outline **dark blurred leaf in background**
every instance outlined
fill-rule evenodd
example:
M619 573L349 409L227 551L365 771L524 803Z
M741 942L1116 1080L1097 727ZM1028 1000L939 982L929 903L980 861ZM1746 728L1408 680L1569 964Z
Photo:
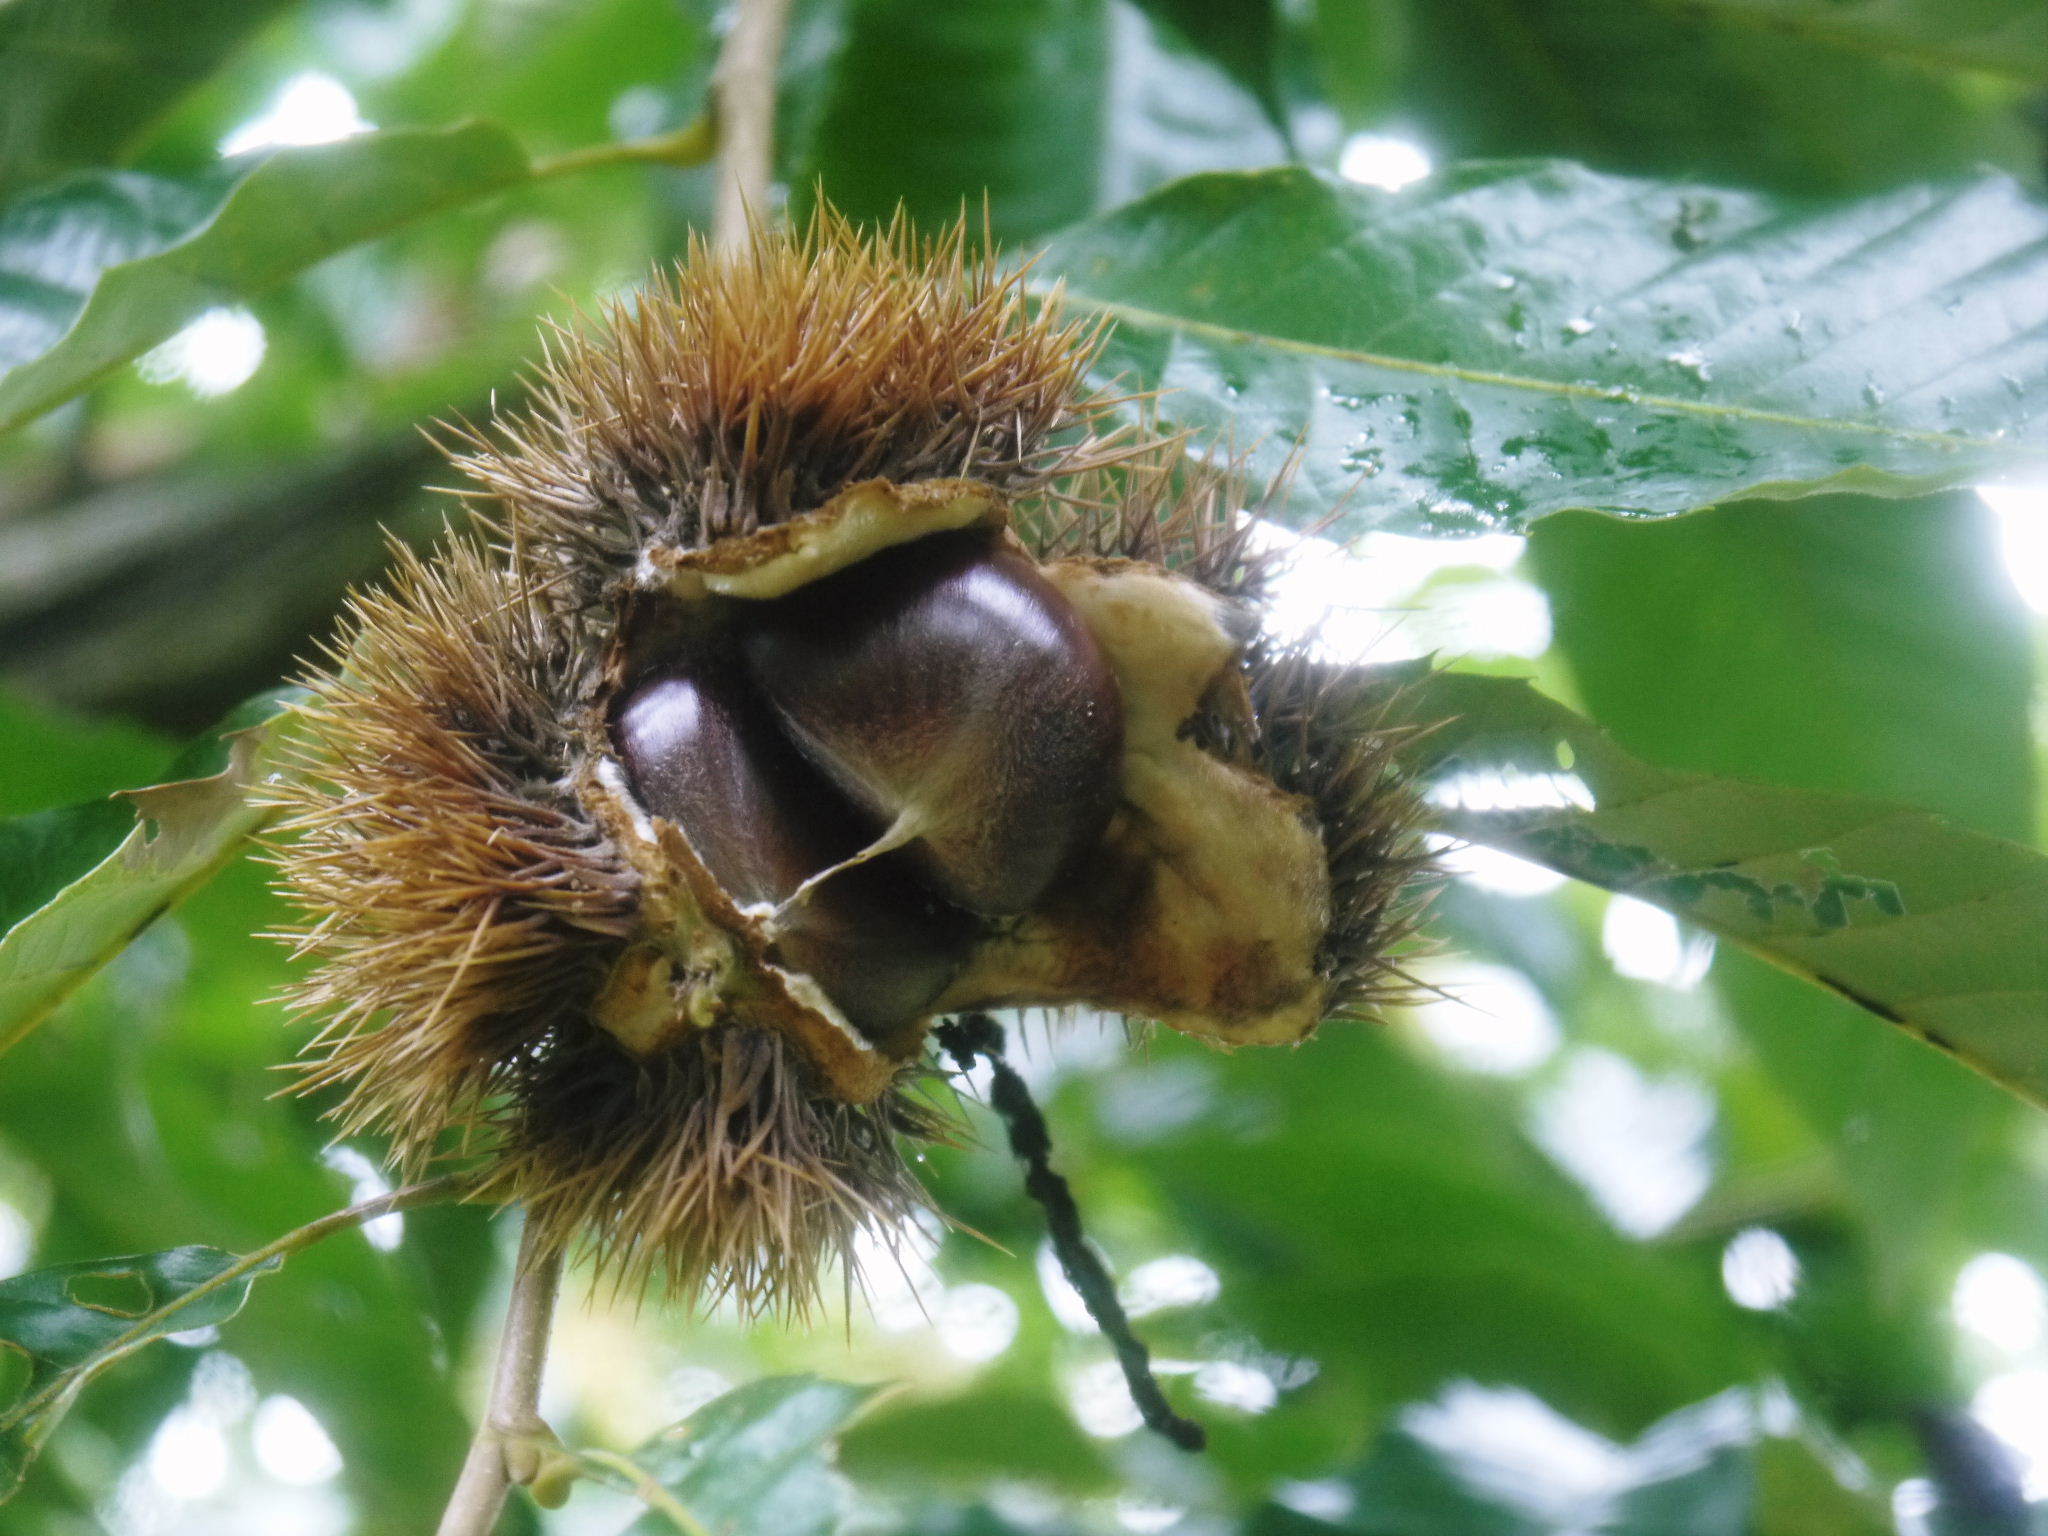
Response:
M1561 153L1604 168L1698 177L1798 192L1863 191L1971 171L1983 162L2035 170L2040 144L2020 109L2048 80L2048 31L2033 0L1705 0L1430 0L1413 32L1413 115L1445 152L1465 156Z
M190 90L226 62L252 35L287 8L281 0L16 0L0 10L0 201L21 185L68 169L127 161L136 143Z

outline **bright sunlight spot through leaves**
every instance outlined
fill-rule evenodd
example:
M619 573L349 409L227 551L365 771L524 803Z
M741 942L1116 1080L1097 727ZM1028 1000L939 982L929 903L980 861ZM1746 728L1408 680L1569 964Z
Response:
M1977 493L1998 515L2005 566L2020 595L2036 612L2048 613L2048 486L1981 486Z
M1422 968L1423 980L1437 992L1425 995L1413 1010L1413 1016L1432 1046L1453 1063L1471 1072L1515 1076L1532 1071L1552 1057L1562 1041L1561 1029L1541 993L1523 972L1507 966L1476 960L1444 960Z
M1698 1201L1713 1180L1707 1140L1715 1121L1714 1099L1700 1082L1684 1076L1649 1077L1629 1060L1604 1049L1583 1047L1573 1052L1561 1077L1538 1093L1531 1116L1532 1135L1591 1195L1621 1232L1644 1239L1665 1231Z
M266 336L263 326L251 312L242 308L219 307L207 310L167 340L138 359L136 365L143 378L153 383L182 383L197 397L210 398L236 390L254 375L266 352Z
M265 1398L256 1407L251 1427L251 1443L258 1465L270 1478L292 1485L311 1485L331 1479L343 1469L340 1455L322 1425L300 1401L285 1394Z
M1350 181L1390 191L1398 190L1428 176L1433 168L1431 159L1423 147L1410 139L1379 133L1359 133L1346 140L1340 152L1338 165L1340 174Z
M1467 771L1444 777L1431 786L1428 797L1432 804L1442 808L1482 812L1594 809L1595 801L1590 789L1579 775L1568 771L1532 772L1508 764L1499 768Z
M192 1406L177 1408L163 1420L150 1446L148 1465L157 1487L171 1499L190 1501L205 1498L223 1486L229 1472L229 1449L223 1428Z
M327 1148L322 1161L349 1181L348 1203L354 1205L390 1193L392 1187L380 1169L359 1151L346 1145ZM362 1231L372 1245L384 1251L394 1250L403 1240L406 1221L402 1213L391 1212L373 1218L363 1224Z
M26 1265L33 1251L34 1231L27 1217L17 1207L0 1199L0 1279L12 1276Z
M2009 1372L1992 1377L1979 1388L1972 1399L1972 1411L1982 1424L2021 1460L2026 1491L2031 1499L2048 1498L2048 1370L2035 1368Z
M340 81L322 72L308 71L288 79L270 106L233 130L220 141L219 152L224 158L276 147L317 145L336 141L374 130L375 125L360 116L354 96Z
M1536 897L1555 891L1567 881L1565 875L1504 851L1439 833L1428 837L1440 867L1449 874L1489 894L1517 897Z
M1526 1391L1487 1387L1467 1382L1448 1387L1435 1401L1411 1408L1403 1416L1403 1426L1420 1441L1435 1448L1476 1487L1498 1497L1541 1521L1568 1520L1582 1505L1621 1483L1627 1470L1624 1453L1610 1441L1576 1423Z
M1695 989L1710 968L1715 948L1712 935L1686 931L1675 916L1638 898L1616 894L1608 900L1602 931L1602 947L1620 974L1679 990Z
M968 1283L947 1288L932 1320L942 1345L956 1357L973 1363L995 1359L1008 1348L1017 1335L1020 1317L1016 1302L1004 1291L988 1284Z
M2024 1354L2040 1346L2048 1320L2048 1288L2038 1270L2025 1261L2008 1253L1990 1252L1977 1255L1964 1265L1957 1278L1952 1299L1952 1312L1959 1327L2000 1352L2010 1355Z
M1515 535L1486 535L1462 540L1435 540L1374 531L1348 545L1262 523L1254 535L1260 547L1285 551L1286 558L1270 585L1272 625L1278 635L1308 644L1315 653L1330 660L1389 662L1437 653L1488 656L1535 656L1547 648L1552 631L1547 601L1534 585L1505 573L1522 556L1527 540Z
M1138 1318L1166 1309L1204 1306L1214 1301L1221 1292L1221 1281L1212 1267L1194 1255L1174 1254L1150 1260L1134 1268L1120 1288L1120 1297L1130 1316Z
M1749 1227L1736 1234L1723 1249L1721 1268L1723 1283L1731 1299L1744 1308L1755 1310L1774 1310L1782 1307L1796 1294L1801 1270L1796 1256L1781 1234L1767 1228Z

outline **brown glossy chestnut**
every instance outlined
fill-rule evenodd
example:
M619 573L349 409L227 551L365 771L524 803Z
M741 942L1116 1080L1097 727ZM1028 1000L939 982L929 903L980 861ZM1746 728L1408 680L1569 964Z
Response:
M614 717L612 734L642 806L680 827L712 876L741 904L786 903L805 881L850 859L873 841L881 829L873 816L856 806L782 737L773 714L749 691L734 657L671 660L648 673L628 692ZM922 886L905 856L884 856L842 868L781 909L777 947L786 964L813 977L857 1029L877 1041L923 1015L959 968L977 929L975 921Z
M991 917L1028 911L1075 855L1100 835L1117 797L1124 717L1115 678L1094 637L1033 563L989 529L967 529L900 545L748 613L739 644L754 684L796 744L838 787L886 826L885 846L904 845L940 892L963 907Z

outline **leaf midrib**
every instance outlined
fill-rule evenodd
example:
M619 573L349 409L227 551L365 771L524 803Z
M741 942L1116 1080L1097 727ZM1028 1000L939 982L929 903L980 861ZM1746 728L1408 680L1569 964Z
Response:
M1346 348L1175 315L1124 302L1100 299L1070 286L1065 290L1065 301L1141 328L1179 331L1211 339L1264 346L1282 352L1468 384L1498 387L1558 398L1592 400L1714 420L1744 422L1937 447L1949 451L1980 450L2048 457L2048 448L2016 443L1993 435L1976 436L1793 413L1740 404L1684 399L1628 387L1565 382Z

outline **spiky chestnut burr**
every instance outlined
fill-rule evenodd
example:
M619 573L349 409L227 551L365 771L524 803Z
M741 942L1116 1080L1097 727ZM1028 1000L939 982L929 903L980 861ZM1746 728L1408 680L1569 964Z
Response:
M1081 387L1097 339L950 236L862 235L826 214L801 235L763 234L734 259L701 251L596 328L559 334L525 413L457 434L453 457L478 485L473 528L358 600L312 687L281 866L318 966L295 991L299 1009L324 1021L303 1068L310 1086L339 1085L343 1127L385 1133L407 1167L448 1152L479 1157L487 1193L523 1202L545 1248L582 1239L621 1284L657 1270L681 1293L800 1308L861 1225L889 1226L920 1199L896 1143L944 1131L915 1089L936 1015L994 1006L1092 1004L1228 1043L1300 1040L1326 1017L1380 1002L1399 981L1391 953L1413 915L1417 808L1348 675L1265 643L1242 490L1171 443L1097 436L1105 406Z

